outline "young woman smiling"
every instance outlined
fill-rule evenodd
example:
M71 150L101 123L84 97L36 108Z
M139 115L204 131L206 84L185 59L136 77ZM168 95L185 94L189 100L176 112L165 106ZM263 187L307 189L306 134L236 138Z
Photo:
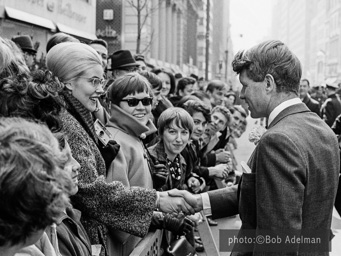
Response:
M186 176L190 176L186 172L186 163L184 159L180 154L188 143L193 131L193 119L184 109L173 107L164 111L160 116L158 123L158 130L161 141L148 149L154 161L164 165L166 170L164 179L159 179L153 183L155 183L155 189L163 191L169 190L173 188L183 189L184 187Z

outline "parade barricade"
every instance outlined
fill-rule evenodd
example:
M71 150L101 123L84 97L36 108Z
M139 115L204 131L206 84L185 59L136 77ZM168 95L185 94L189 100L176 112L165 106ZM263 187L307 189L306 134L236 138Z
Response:
M162 230L158 230L155 232L151 232L146 235L135 248L131 253L130 256L160 256L162 251L161 248ZM206 216L201 213L204 221L200 222L197 228L203 244L205 251L204 253L209 256L219 256L219 251L215 242L210 228L208 224Z
M139 243L134 249L131 253L130 256L160 256L161 254L161 243L163 230L157 230L154 232L149 232Z

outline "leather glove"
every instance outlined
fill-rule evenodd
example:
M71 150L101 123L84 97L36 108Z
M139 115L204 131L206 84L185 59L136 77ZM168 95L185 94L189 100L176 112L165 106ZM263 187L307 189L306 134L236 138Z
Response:
M183 235L188 233L192 231L195 225L193 221L186 217L182 214L176 215L168 214L164 214L160 212L154 212L153 215L151 224L150 228L153 229L164 229L170 231L175 234L178 235Z
M116 141L112 140L111 139L105 147L100 141L99 144L100 144L99 147L100 151L105 162L106 167L107 171L113 160L114 160L118 153L120 148L120 146Z
M156 160L155 163L153 166L153 179L154 187L157 191L158 190L163 186L165 185L168 177L169 173L164 164L159 164L158 160L157 162Z
M164 218L164 229L168 230L172 232L177 235L185 235L193 230L193 229L195 225L193 221L186 217L182 214L180 214L177 216L172 216L171 214L167 214Z

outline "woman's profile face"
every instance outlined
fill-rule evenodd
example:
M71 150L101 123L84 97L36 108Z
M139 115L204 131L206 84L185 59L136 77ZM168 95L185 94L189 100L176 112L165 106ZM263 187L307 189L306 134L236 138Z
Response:
M178 126L174 123L176 122L174 120L170 125L169 127L165 128L165 129L162 135L162 138L166 154L169 159L172 160L176 157L176 155L181 153L182 151L186 146L188 142L190 137L190 133L189 130Z
M121 101L118 106L124 111L128 114L132 116L139 122L145 126L150 118L152 105L152 97L146 92L140 92L142 93L131 94L124 97Z
M81 76L76 77L69 82L68 88L72 91L72 95L81 102L84 107L91 112L95 111L99 104L99 98L104 92L103 88L102 88L104 80L103 77L103 69L101 65L97 64L90 68Z
M157 75L162 81L161 95L166 96L169 94L171 88L171 84L170 77L165 73L162 72Z
M64 168L65 171L69 172L70 176L72 177L73 185L74 185L70 193L71 196L76 194L78 191L78 177L80 168L80 164L73 158L69 144L66 142L65 141L65 146L63 150L64 152L67 157L67 161Z

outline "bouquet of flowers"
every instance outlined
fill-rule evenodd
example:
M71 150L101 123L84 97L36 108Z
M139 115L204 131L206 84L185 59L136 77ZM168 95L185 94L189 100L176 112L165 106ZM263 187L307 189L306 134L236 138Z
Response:
M249 135L249 141L255 143L253 144L257 145L262 136L266 131L266 129L262 126L257 126L259 127L254 127L251 131Z

